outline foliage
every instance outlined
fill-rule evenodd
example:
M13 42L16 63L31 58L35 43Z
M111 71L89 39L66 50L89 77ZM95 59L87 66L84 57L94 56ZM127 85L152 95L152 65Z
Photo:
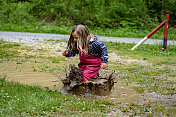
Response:
M1 7L0 8L0 22L3 23L21 24L26 23L42 22L44 24L49 23L60 26L60 25L71 26L77 24L84 23L90 27L113 28L123 27L144 28L149 27L150 29L151 24L156 26L163 20L166 13L170 13L170 22L171 26L175 25L174 19L176 18L175 12L176 8L176 0L170 0L166 1L164 0L160 1L156 0L95 0L68 0L65 1L63 0L9 0L1 0L0 3Z

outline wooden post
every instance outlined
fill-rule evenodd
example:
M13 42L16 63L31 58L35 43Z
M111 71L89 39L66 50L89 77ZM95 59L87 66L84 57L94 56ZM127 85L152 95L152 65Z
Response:
M167 42L168 30L169 18L169 14L166 14L165 19L165 29L164 34L163 47L163 48L161 49L166 50L167 46Z

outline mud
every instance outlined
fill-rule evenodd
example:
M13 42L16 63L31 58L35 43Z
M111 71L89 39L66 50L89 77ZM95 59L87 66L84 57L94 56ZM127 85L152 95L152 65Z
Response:
M82 76L80 70L79 72L79 68L75 67L75 65L70 65L69 68L70 66L70 71L68 72L68 76L64 77L61 78L61 80L64 85L63 90L69 92L67 93L71 93L79 95L84 95L88 93L93 94L91 95L105 96L110 94L111 92L111 90L114 85L114 78L112 77L113 73L111 73L108 77L104 78L100 77L99 75L95 78L90 78L90 80L86 82L82 82Z
M69 71L66 76L67 77L60 77L62 82L65 85L61 88L61 92L65 94L71 93L72 94L80 95L86 97L98 97L104 100L117 103L133 103L137 102L142 101L142 100L144 96L143 94L140 94L133 90L130 86L126 86L125 83L125 82L118 81L117 74L120 72L115 73L115 71L111 72L106 70L101 70L101 76L99 76L96 78L91 78L88 82L84 83L82 81L81 73L80 73L78 68L73 65L71 65ZM104 77L101 77L102 76Z
M35 63L27 62L26 62L22 64L17 64L16 62L12 61L11 62L1 63L0 64L0 73L3 77L4 74L6 76L6 80L12 82L17 82L21 84L31 85L36 86L47 87L52 90L56 90L60 87L61 83L58 80L57 76L53 74L45 72L34 72L33 70L33 66L37 65ZM58 82L55 82L56 81Z
M40 59L36 61L43 61L40 63L35 63L32 61L24 62L21 64L17 64L17 62L13 61L6 62L2 63L0 63L0 75L3 76L3 73L6 77L6 80L9 81L17 82L21 84L32 85L37 85L43 87L47 87L52 90L56 90L61 91L62 88L63 90L63 83L59 80L58 76L63 77L67 76L66 75L64 71L58 71L57 73L57 77L55 74L46 72L34 72L32 67L37 65L40 66L40 64L44 64L44 60L42 59ZM87 93L83 96L89 97L90 96L94 96L98 97L103 100L107 100L112 102L116 102L127 103L140 101L142 99L141 97L142 95L136 92L130 87L125 85L125 83L119 82L118 79L114 79L114 81L117 81L112 88L111 91L106 91L104 90L106 89L100 90L105 92L100 92L100 94L103 94L107 96L102 96L92 95L95 94L102 88L100 84L100 87L94 90L95 91L93 94L89 93ZM101 82L105 82L103 78ZM64 67L63 66L59 66L57 63L58 67ZM80 93L75 91L75 93L79 94ZM85 88L86 86L88 87L86 83ZM98 87L98 84L97 86L94 87ZM66 63L65 66L67 66ZM107 71L104 72L107 73ZM97 79L92 79L95 80ZM107 94L105 93L108 92Z

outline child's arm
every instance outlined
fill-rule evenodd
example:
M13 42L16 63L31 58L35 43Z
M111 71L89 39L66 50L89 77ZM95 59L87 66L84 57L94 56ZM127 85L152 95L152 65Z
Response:
M101 58L101 67L102 69L106 68L108 60L108 56L107 47L104 43L100 42Z
M68 56L68 54L67 50L66 50L62 52L63 57L64 56Z
M66 50L61 54L64 56L68 57L72 57L79 53L79 51L77 50Z
M102 68L100 69L105 69L107 65L107 63L101 63L100 67Z

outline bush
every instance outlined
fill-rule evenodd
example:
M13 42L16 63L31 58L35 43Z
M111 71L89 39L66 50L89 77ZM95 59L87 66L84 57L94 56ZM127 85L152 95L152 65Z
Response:
M172 0L165 1L151 0L93 0L71 0L67 1L61 0L7 0L1 0L0 3L1 7L0 8L0 22L3 23L21 24L26 23L32 23L41 22L45 24L48 23L59 26L63 25L67 26L71 26L77 24L83 23L90 27L113 28L123 27L142 28L150 28L151 26L160 24L164 19L166 13L170 13L170 22L171 26L174 26L174 20L176 17L175 11L176 9L176 1Z

